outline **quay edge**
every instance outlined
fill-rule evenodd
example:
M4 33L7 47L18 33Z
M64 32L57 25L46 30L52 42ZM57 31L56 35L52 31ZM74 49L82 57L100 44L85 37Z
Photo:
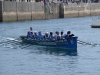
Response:
M61 18L76 17L91 16L95 16L100 15L100 3L92 3L90 4L91 3L86 4L88 3L82 3L78 4L74 3L69 3L68 5L63 3L51 3L45 4L42 2L18 2L4 1L0 1L0 22L4 22L19 21L33 20L37 20L52 19Z

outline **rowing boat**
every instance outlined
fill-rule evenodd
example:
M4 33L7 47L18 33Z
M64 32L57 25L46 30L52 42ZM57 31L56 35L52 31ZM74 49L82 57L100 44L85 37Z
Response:
M73 37L69 37L65 39L55 40L41 39L42 40L31 39L27 39L27 37L25 36L20 36L20 37L22 41L22 43L26 43L36 45L45 46L49 47L47 46L51 47L64 48L69 49L73 49L77 50L77 38L79 38L75 36Z

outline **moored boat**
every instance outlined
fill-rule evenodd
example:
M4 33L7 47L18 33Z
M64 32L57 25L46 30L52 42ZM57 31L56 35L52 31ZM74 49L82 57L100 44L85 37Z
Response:
M23 43L27 43L30 44L43 46L56 47L60 48L73 49L77 50L77 38L79 38L75 36L73 37L69 37L65 39L55 40L41 39L42 40L31 39L27 39L27 37L25 36L20 36L21 39Z
M100 28L100 17L98 18L94 18L92 19L92 23L91 28Z

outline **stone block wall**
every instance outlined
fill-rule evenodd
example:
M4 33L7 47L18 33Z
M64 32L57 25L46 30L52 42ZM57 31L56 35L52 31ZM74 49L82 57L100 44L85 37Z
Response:
M31 20L31 12L32 8L30 2L17 2L16 5L17 3L16 9L17 7L17 13L16 11L17 15L17 19L18 21L27 20Z
M44 5L44 3L42 2L17 2L5 1L1 2L0 0L1 5L0 3L0 7L4 9L0 9L1 13L0 11L1 18L0 16L1 21L5 21L3 22L8 21L15 21L30 20L44 19L59 18L59 4L51 3Z
M96 15L100 15L100 3L92 3L91 5L90 3L91 15L91 16Z
M16 12L16 2L3 1L3 12L2 13L3 17L3 21L16 21L17 19L16 15L17 17Z
M45 18L48 19L50 19L53 18L51 19L55 18L59 18L59 4L55 3L47 3L49 4L45 4L44 7Z
M70 3L67 5L68 4L58 3L49 3L45 4L42 2L18 2L4 1L0 1L0 22L13 21L31 20L46 19L62 18L73 17L91 16L96 15L100 15L100 3L82 3L78 4L74 3Z
M70 17L76 17L87 16L91 16L96 15L94 16L99 15L100 15L100 3L82 3L78 4L74 3L71 3L67 5L64 5L64 16L65 18Z
M2 7L3 9L2 5L2 1L0 1L0 22L2 22L3 17L2 16L2 11L3 13L2 9L3 11Z
M44 3L39 2L33 3L35 2L31 3L32 5L31 4L32 8L32 20L45 19L44 7Z

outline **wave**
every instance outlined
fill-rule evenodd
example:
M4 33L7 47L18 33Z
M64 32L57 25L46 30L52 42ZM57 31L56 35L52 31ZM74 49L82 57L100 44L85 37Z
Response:
M95 47L100 46L100 44L96 43L83 41L81 40L77 40L78 45L79 44L86 45L90 45Z
M5 37L0 36L0 47L7 47L17 49L17 48L21 48L22 49L27 48L33 45L30 44L22 43L21 39L19 38ZM100 44L96 43L88 42L80 40L77 40L77 43L83 45L90 45L95 47L100 46Z
M31 46L32 45L21 43L23 42L19 39L21 38L17 38L7 37L0 37L1 41L0 39L0 47L4 47L16 49L19 48L23 49L24 48Z

